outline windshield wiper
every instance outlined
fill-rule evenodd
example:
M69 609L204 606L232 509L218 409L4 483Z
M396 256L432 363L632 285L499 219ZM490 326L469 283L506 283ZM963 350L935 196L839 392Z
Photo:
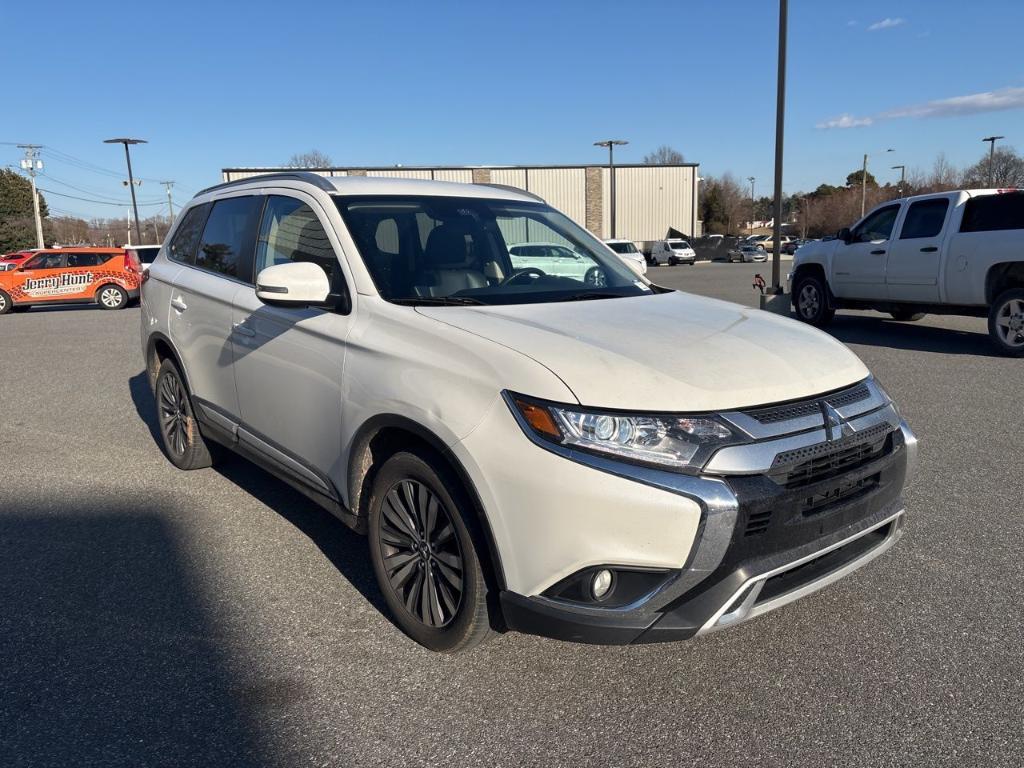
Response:
M486 305L486 303L478 299L470 297L446 296L448 297L410 297L396 298L389 300L393 303L408 306L425 305L452 306L481 305Z
M627 298L628 294L604 292L580 292L582 293L573 294L557 300L561 301L578 301L598 299Z

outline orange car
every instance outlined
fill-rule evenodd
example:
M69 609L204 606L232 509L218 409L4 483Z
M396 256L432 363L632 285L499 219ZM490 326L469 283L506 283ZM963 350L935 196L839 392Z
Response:
M77 248L47 249L37 251L13 270L0 272L0 314L26 309L33 305L64 303L95 303L105 309L121 309L138 296L143 272L136 255L119 248Z

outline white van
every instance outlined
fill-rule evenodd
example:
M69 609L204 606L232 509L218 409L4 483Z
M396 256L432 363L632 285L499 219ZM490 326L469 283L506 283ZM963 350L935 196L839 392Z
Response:
M669 239L656 242L652 247L650 257L651 264L656 266L662 264L673 266L679 264L686 264L693 265L696 260L696 253L687 240L680 239Z

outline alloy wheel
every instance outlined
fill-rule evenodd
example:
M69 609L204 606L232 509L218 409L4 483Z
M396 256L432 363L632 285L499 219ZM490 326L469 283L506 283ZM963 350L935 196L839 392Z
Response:
M816 316L819 310L820 300L818 289L813 285L807 284L801 290L798 299L798 305L802 316L806 318L812 318Z
M1024 347L1024 299L1010 299L1000 308L996 316L995 324L1001 339L1008 346L1014 348Z
M189 443L190 427L190 418L187 411L184 390L176 376L167 372L161 379L159 389L159 417L161 429L168 449L172 451L179 456L183 456Z
M122 300L121 292L117 289L108 287L101 292L100 299L105 306L109 308L115 308L119 306Z
M390 588L409 613L425 625L434 628L443 628L452 622L458 614L463 594L464 562L452 517L440 500L427 486L417 480L405 479L393 486L383 500L378 536L383 564Z

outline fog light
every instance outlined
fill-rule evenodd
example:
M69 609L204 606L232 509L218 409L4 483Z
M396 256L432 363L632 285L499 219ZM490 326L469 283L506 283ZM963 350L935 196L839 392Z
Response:
M594 574L591 581L591 591L594 599L599 600L603 599L609 592L613 583L613 575L611 571L607 569L601 569Z

